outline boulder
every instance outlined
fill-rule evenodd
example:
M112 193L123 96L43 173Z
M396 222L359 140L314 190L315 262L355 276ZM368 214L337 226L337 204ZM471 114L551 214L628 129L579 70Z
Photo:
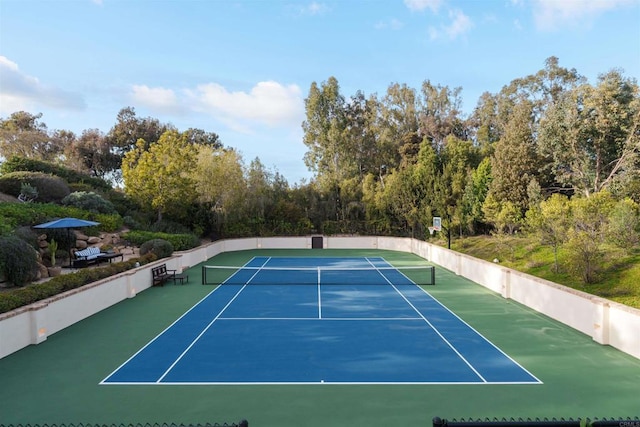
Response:
M48 268L42 264L38 264L37 276L37 280L49 277Z

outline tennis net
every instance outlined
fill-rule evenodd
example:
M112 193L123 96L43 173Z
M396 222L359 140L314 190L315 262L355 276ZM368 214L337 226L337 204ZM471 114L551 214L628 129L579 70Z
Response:
M326 266L318 267L248 267L226 266L210 266L202 266L202 283L212 285L226 284L245 285L345 285L399 285L404 284L435 285L435 270L433 266L379 267L330 267Z

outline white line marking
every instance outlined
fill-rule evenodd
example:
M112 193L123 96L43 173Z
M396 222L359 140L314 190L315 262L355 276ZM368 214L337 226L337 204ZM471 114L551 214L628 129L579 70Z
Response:
M326 381L322 383L319 381L304 381L296 382L292 381L272 382L274 381L264 382L253 381L241 382L236 381L232 382L164 382L160 383L154 382L113 382L103 384L105 385L126 385L179 386L227 386L252 385L256 386L291 385L537 385L543 383L521 382L484 382L480 381L472 382L467 381L463 382L444 381L440 382L435 381L413 382L382 382L378 381L364 382L352 382Z
M317 272L317 283L318 303L318 318L322 320L322 309L321 288L321 278L320 267L318 267Z
M170 366L156 382L161 382L168 374L174 367L186 354L196 343L219 318L222 314L240 294L244 290L247 285L244 285L231 299L218 314L204 329L191 343L180 355Z
M458 356L462 360L482 381L486 383L486 380L475 368L447 339L406 297L393 283L387 279L381 271L380 273L395 290L406 302L434 331ZM370 264L377 269L377 267L372 263ZM420 287L414 284L415 286Z

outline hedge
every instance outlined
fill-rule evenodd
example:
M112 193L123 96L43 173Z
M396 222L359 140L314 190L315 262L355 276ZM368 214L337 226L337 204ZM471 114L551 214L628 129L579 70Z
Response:
M139 246L148 241L156 239L161 239L166 240L171 243L175 251L180 251L192 249L200 245L200 241L198 237L193 234L173 234L158 232L153 232L134 230L126 233L121 237L134 245Z
M62 206L52 203L0 203L0 224L4 225L0 229L0 234L4 228L11 229L21 226L33 226L57 218L72 217L81 219L94 220L101 223L99 229L110 232L118 229L123 225L123 220L119 214L92 214L76 207L66 206Z
M3 174L0 178L0 192L6 193L15 197L19 196L22 190L22 184L25 183L36 189L38 194L37 200L45 203L50 202L58 202L70 194L70 190L65 180L57 176L40 172L27 172L21 171Z
M106 191L111 190L111 185L103 179L84 174L65 167L42 161L14 156L4 162L0 167L0 174L4 174L21 171L38 172L55 175L64 179L69 183L82 183L87 184L92 188L100 189Z
M138 258L133 258L123 262L112 263L107 266L81 270L77 272L65 274L52 278L48 281L27 286L22 288L11 289L0 293L0 313L4 313L36 302L56 295L114 275L135 268L136 261L143 265L154 261L158 258L152 253Z

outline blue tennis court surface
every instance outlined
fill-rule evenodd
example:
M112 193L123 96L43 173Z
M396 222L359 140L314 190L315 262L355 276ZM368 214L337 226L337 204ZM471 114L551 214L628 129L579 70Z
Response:
M449 384L539 384L539 380L432 297L403 273L394 269L382 258L279 258L257 257L233 275L233 280L216 288L169 327L103 380L102 384ZM299 272L287 271L282 284L277 284L278 267L302 267ZM309 278L301 276L297 285L295 274L317 277L311 285Z

